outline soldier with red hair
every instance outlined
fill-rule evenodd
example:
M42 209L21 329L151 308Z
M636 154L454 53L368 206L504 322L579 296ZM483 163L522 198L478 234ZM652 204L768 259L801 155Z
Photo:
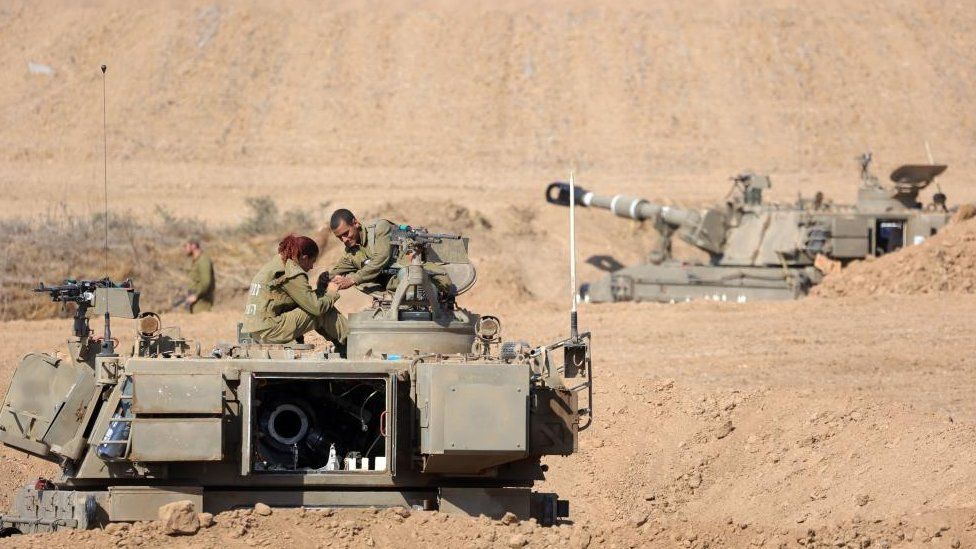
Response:
M315 289L310 286L308 274L319 255L318 245L307 236L289 235L279 243L278 252L257 274L251 283L248 300L245 310L243 330L257 343L287 343L303 337L306 332L313 330L334 343L338 351L344 354L347 331L346 320L335 308L335 302L339 299L338 288L334 282Z

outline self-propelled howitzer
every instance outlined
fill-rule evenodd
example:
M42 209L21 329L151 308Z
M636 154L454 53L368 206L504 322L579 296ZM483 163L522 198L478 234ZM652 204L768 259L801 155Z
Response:
M188 343L177 328L166 328L157 314L139 311L137 291L105 280L85 296L77 326L87 326L87 314L139 319L133 346L121 356L84 328L69 339L69 356L31 352L19 364L0 409L0 443L61 465L61 476L22 487L8 512L0 514L0 533L49 531L64 528L88 528L114 521L153 520L161 504L190 499L200 511L215 512L262 503L274 506L402 506L500 518L506 512L550 524L568 513L568 503L549 493L533 492L533 484L546 476L542 456L571 454L577 450L578 432L591 423L591 369L588 333L540 346L502 339L500 319L467 311L456 306L456 291L470 286L473 269L458 267L466 261L466 242L443 236L413 239L413 245L426 260L440 260L458 287L446 292L434 289L420 259L403 266L393 298L375 300L371 308L351 316L347 356L308 344L258 345L239 332L238 342L219 344L205 355Z
M764 201L763 192L772 186L768 176L749 173L733 177L733 189L724 203L704 209L684 209L655 204L641 198L618 195L599 195L577 187L572 198L567 183L551 183L546 190L547 202L568 207L570 199L580 206L606 209L618 216L652 223L660 235L658 246L649 253L647 263L615 270L602 280L580 286L581 298L591 302L622 301L684 301L698 298L741 302L759 299L793 299L803 296L822 279L824 265L843 265L853 260L882 255L921 242L941 229L952 215L941 192L935 193L931 204L922 206L917 195L947 168L943 165L905 165L891 173L891 184L883 184L869 172L870 154L861 156L861 183L855 205L835 205L818 192L812 199L799 198L795 203L772 203ZM674 236L708 254L708 261L682 260L672 257L672 240Z

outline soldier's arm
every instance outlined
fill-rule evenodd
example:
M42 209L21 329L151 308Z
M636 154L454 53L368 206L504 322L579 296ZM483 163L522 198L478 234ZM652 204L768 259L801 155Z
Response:
M370 248L367 252L368 262L363 268L350 275L356 285L376 280L382 271L388 267L392 255L391 242L392 225L387 222L380 222L376 226L374 234L374 240L371 244Z
M320 316L327 312L332 308L340 296L336 293L325 293L319 297L309 284L307 274L303 273L292 277L282 283L282 288L296 303L303 310L315 316Z
M351 256L348 253L343 255L332 269L330 269L330 275L342 275L354 272L356 270L355 266L352 262Z

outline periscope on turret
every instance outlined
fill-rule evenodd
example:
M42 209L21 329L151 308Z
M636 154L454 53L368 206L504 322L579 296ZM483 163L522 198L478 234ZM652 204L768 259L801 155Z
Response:
M608 210L616 216L651 223L660 236L658 246L649 252L646 263L618 269L614 262L603 265L609 272L603 279L579 286L580 297L587 302L643 301L673 302L697 299L742 302L757 300L797 299L806 295L825 275L820 265L842 266L859 259L886 254L924 241L946 225L953 211L946 206L946 197L940 190L933 195L930 205L921 204L918 194L946 169L946 165L904 165L891 172L889 184L880 182L870 171L871 154L860 156L861 180L855 204L834 204L818 192L812 199L800 198L794 203L770 203L762 196L772 185L770 177L750 172L733 177L733 189L724 203L702 209L685 209L656 204L634 196L602 195L560 182L550 183L544 197L551 204L567 206L572 202L578 206ZM683 260L672 255L672 241L674 236L708 254L707 262Z
M41 288L58 301L77 304L68 356L36 352L27 355L17 367L0 408L0 443L60 465L58 478L41 479L19 490L10 509L0 515L0 531L23 533L94 527L115 521L154 520L161 505L189 499L198 510L214 513L262 502L274 506L401 506L499 518L507 512L548 525L568 515L568 503L554 494L533 491L534 483L546 477L542 457L577 452L579 433L592 423L592 369L588 332L540 346L503 338L500 319L461 308L457 301L475 284L475 270L468 257L468 239L405 227L398 244L412 253L398 268L396 290L350 318L346 356L307 344L256 344L238 327L238 341L217 344L208 354L189 342L177 327L166 327L158 314L139 310L139 294L130 282L70 281L63 286ZM115 346L106 326L113 317L136 318L135 344L123 352ZM437 260L452 279L451 291L439 291L422 265ZM95 317L106 321L105 336L95 337L88 322Z

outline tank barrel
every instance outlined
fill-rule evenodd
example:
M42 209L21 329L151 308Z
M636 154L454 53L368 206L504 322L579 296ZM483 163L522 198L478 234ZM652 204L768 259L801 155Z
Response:
M575 191L575 204L579 206L606 209L620 217L638 220L644 220L660 218L670 225L678 226L687 221L690 215L688 211L655 204L641 198L622 195L599 195L576 186ZM571 193L569 184L562 182L553 182L546 188L546 201L552 204L564 206L569 206Z
M549 184L546 190L546 201L551 204L569 207L571 194L575 194L575 204L578 206L587 206L582 201L583 196L589 192L578 186L574 187L573 192L569 183L561 182L554 182Z

